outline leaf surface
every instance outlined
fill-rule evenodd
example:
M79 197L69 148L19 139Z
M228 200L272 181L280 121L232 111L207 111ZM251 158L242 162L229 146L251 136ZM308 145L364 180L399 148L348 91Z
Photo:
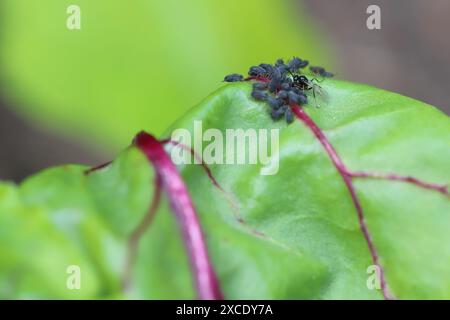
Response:
M201 166L192 164L179 166L200 217L210 254L226 298L309 299L382 299L381 291L368 289L368 268L373 262L348 190L323 147L305 124L297 120L288 126L285 122L273 122L268 115L268 106L250 98L251 84L238 83L224 86L187 113L166 132L166 139L174 129L186 128L194 135L194 120L202 120L203 129L280 129L279 170L275 175L260 175L261 164L210 164L214 177L232 198L234 203L212 183ZM6 297L73 298L191 298L195 297L187 259L176 222L164 201L152 224L140 241L137 260L132 269L131 286L124 291L121 286L126 257L128 236L147 212L153 192L154 171L142 153L130 147L109 166L85 176L82 166L65 166L47 170L28 179L19 186L3 183L0 187L0 293ZM322 130L349 170L414 177L434 184L449 184L450 128L448 117L433 107L406 97L363 85L327 79L321 84L326 94L319 98L320 109L310 105L302 107ZM428 298L450 299L450 233L450 200L445 194L402 181L355 178L353 183L364 212L366 224L378 253L388 287L394 297L404 299ZM66 267L75 264L82 269L82 290L66 289ZM167 147L168 152L176 151L175 147Z

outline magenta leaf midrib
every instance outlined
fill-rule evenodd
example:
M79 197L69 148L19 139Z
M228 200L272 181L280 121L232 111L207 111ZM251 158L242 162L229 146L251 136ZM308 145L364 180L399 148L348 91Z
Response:
M383 296L386 299L391 299L392 297L387 287L383 267L380 265L378 253L368 229L361 204L354 187L353 183L346 167L334 148L325 136L322 131L300 106L292 103L291 107L296 117L306 125L310 129L326 151L330 159L341 176L350 194L354 206L357 212L359 225L369 249L372 261L380 270L380 283Z
M178 223L182 233L195 283L195 286L199 299L223 299L223 297L218 280L209 257L202 229L196 211L185 184L178 172L177 169L166 153L161 142L148 133L142 132L135 136L134 145L142 151L153 165L157 174L161 176L162 185L166 192L169 200L170 205L177 218Z

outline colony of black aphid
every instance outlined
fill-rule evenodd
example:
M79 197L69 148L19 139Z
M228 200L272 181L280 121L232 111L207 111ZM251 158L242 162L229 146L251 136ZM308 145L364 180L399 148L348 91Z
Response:
M320 87L316 78L310 79L302 73L302 69L308 66L309 62L296 57L293 57L286 65L282 59L277 60L273 65L263 63L257 66L251 66L248 73L249 77L245 78L239 74L233 74L227 75L223 80L227 82L235 82L247 80L254 80L258 81L253 84L252 97L257 100L262 101L266 101L271 107L270 114L273 120L278 120L284 117L288 124L294 121L294 117L289 105L296 104L304 105L308 102L306 91L312 90L314 97L316 89ZM332 73L326 71L323 67L311 66L309 69L311 73L321 77L333 77Z

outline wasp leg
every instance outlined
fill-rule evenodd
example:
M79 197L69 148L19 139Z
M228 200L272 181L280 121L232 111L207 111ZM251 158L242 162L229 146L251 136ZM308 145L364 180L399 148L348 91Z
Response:
M320 83L324 81L324 79L323 78L319 80L320 79L314 78L313 79L312 77L311 82L313 81L317 81L315 82Z
M314 99L314 101L316 108L320 108L320 106L317 102L316 97L316 91L314 87L313 86L312 91Z

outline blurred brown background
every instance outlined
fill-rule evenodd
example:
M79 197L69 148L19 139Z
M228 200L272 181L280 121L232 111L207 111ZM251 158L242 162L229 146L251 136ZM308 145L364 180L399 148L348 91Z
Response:
M356 0L305 0L306 8L317 25L327 36L326 41L330 41L337 55L337 77L347 80L366 83L400 93L429 103L450 114L449 98L450 94L450 38L447 33L450 29L450 0L390 0L378 1ZM0 145L2 150L0 160L0 178L19 181L28 175L48 166L66 163L75 163L94 164L107 160L108 155L97 154L94 150L88 150L74 142L63 139L42 130L37 129L9 111L6 107L6 101L0 98ZM366 9L371 3L381 6L381 30L367 30L366 25Z
M340 0L336 1L322 0L306 0L308 9L315 19L330 36L338 56L338 69L342 72L337 76L353 81L366 83L393 91L427 102L450 114L449 100L450 55L450 0L386 0L380 1L358 0ZM366 8L371 4L378 4L381 9L381 30L369 30L364 27L367 19Z

